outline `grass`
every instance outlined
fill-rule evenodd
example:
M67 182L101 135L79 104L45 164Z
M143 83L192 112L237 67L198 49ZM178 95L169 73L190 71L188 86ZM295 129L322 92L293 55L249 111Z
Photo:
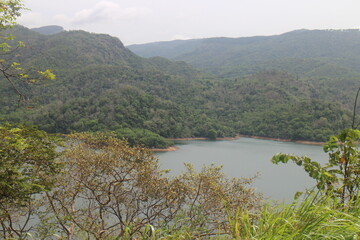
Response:
M166 226L162 229L157 229L155 233L152 237L142 237L141 240L189 240L194 239L231 240L281 240L332 239L351 240L360 239L360 200L356 201L351 207L343 207L337 200L320 193L315 194L309 193L300 199L295 200L290 204L280 203L282 204L265 203L261 210L255 213L239 210L234 214L228 216L229 232L225 234L215 233L203 236L197 234L196 229L186 228L180 229L173 231ZM122 239L131 239L126 237Z
M358 201L350 207L341 207L337 201L329 197L319 194L307 194L303 199L297 200L290 204L284 204L272 205L268 203L264 205L261 211L253 214L247 211L243 212L239 211L233 216L229 216L229 221L232 231L232 238L242 240L259 239L302 239L360 239L360 201Z

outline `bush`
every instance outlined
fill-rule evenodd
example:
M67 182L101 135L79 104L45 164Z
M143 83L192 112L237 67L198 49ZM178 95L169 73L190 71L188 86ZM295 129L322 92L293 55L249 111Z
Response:
M130 145L131 146L139 146L139 145L143 146L147 148L166 148L174 144L172 142L157 134L145 129L133 129L125 128L123 129L117 129L115 132L117 138L126 140Z

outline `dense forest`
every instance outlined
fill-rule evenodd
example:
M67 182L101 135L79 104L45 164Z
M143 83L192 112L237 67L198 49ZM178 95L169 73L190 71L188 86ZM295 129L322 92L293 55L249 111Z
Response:
M312 76L318 73L325 74L325 69L331 66L340 69L342 68L359 72L360 58L359 59L360 47L358 43L360 39L360 31L356 29L350 30L307 30L303 29L290 32L279 35L235 38L215 38L184 40L178 40L166 42L159 42L126 46L132 51L142 57L150 57L161 56L173 60L184 61L198 68L212 73L218 76L233 76L245 75L261 71L274 69L283 70L302 76ZM329 71L326 75L330 75Z
M352 127L330 137L322 148L328 155L328 162L322 165L306 156L278 153L270 160L275 164L292 162L303 169L317 183L312 190L295 194L294 201L288 204L268 202L250 186L256 177L246 178L227 178L218 166L205 166L198 171L190 164L185 164L186 170L177 176L167 175L168 171L161 169L158 159L148 147L167 147L170 143L162 137L204 136L210 139L240 134L319 140L352 124L350 96L356 83L351 67L337 65L318 75L298 75L288 69L268 68L253 72L226 77L198 70L183 62L175 62L159 57L147 59L139 57L123 46L119 39L108 36L76 31L66 32L60 27L53 26L31 30L18 26L10 31L1 31L0 95L0 239L77 239L118 240L141 239L145 240L198 239L226 240L231 239L358 239L360 228L360 173L359 152L360 131L353 122ZM21 0L0 1L0 29L4 30L12 27L23 6ZM9 32L28 44L17 43ZM47 133L67 133L65 137ZM35 124L46 131L25 123Z
M345 104L353 104L353 89L358 88L360 73L360 33L359 29L341 30L311 30L301 29L279 35L235 38L217 38L181 40L134 45L127 46L130 50L139 55L145 57L161 56L176 61L184 61L197 68L221 78L228 77L237 78L263 72L275 70L288 72L302 81L310 82L317 91L321 91L321 95L312 96L333 101L340 101Z
M278 48L271 46L269 42L263 46L253 55L264 60L248 59L241 65L237 65L242 59L233 59L233 65L226 65L230 60L225 61L220 57L228 54L226 49L221 55L213 45L206 45L193 52L194 58L199 59L203 56L194 53L211 54L207 46L216 54L217 58L206 58L214 63L207 66L216 70L216 62L222 62L222 68L233 68L244 69L246 65L252 66L243 73L225 74L195 69L200 66L189 60L193 67L182 61L171 61L161 57L142 58L136 55L123 45L119 39L103 34L94 34L81 31L64 31L58 27L44 28L50 33L40 34L38 29L31 30L19 25L8 31L15 36L16 40L26 42L26 48L19 49L10 61L21 62L28 68L52 68L57 79L28 85L18 83L18 88L25 93L29 100L24 108L17 105L17 96L7 81L0 81L1 100L0 118L13 122L26 121L33 124L50 133L65 133L87 131L114 131L134 144L142 142L149 147L167 147L170 143L162 138L199 137L215 138L234 136L240 134L300 140L324 141L330 135L335 133L351 124L351 106L358 73L352 70L357 62L345 66L346 59L335 67L345 69L332 76L323 69L331 68L330 63L315 71L313 62L318 60L303 52L304 59L293 61L285 61L286 57L296 59L290 52L287 56L284 49L290 49L292 42L286 42L288 35L293 39L299 35L298 42L304 42L301 32L278 36L271 40ZM267 42L262 38L232 40L223 39L202 40L220 44L227 44L231 53L235 47L241 50L246 42L248 51L250 43ZM351 32L334 32L335 36L356 34ZM274 67L274 63L289 67ZM322 58L325 63L330 56ZM282 55L275 52L280 48ZM276 41L279 37L283 45ZM305 69L300 73L296 73L300 69ZM190 44L200 40L192 40Z

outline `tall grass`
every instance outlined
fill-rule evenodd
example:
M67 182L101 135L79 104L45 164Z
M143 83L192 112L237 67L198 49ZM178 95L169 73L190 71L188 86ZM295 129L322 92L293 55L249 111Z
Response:
M356 201L351 207L342 207L336 200L321 194L307 194L303 199L297 200L290 204L283 204L273 205L269 203L265 204L259 213L252 213L248 211L239 211L234 215L229 217L229 221L231 228L231 234L233 239L245 240L256 239L342 239L360 239L360 200Z
M151 237L144 236L137 239L148 240L184 240L201 239L224 240L232 239L241 240L278 240L334 239L349 240L360 239L360 200L356 200L351 206L344 206L339 201L324 194L318 193L316 194L310 193L290 204L265 203L259 212L252 212L240 209L231 215L229 210L228 216L229 232L216 233L205 235L199 235L198 232L190 227L186 227L178 229L172 229L165 225L163 229L157 229ZM130 239L125 237L123 239Z

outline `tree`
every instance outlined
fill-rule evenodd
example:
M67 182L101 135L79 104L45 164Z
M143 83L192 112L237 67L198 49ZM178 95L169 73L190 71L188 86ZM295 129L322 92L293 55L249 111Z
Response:
M4 29L5 30L14 26L16 18L21 15L20 11L25 8L24 7L20 0L4 0L0 2L0 30L2 30L0 37L0 71L5 79L10 83L12 87L19 97L18 103L23 102L27 102L25 95L20 89L17 83L15 82L16 80L28 83L34 83L40 79L55 79L55 75L48 69L44 71L32 70L22 68L20 63L12 61L11 58L15 53L16 50L25 46L23 42L18 42L15 46L11 46L14 42L14 36L4 33Z
M29 199L32 195L50 189L53 182L51 178L57 171L59 166L55 159L58 155L56 151L56 140L45 133L33 127L28 127L24 125L15 126L6 124L0 125L0 160L0 204L6 203L21 204L25 200Z
M209 130L207 136L210 140L216 140L217 136L217 131L212 128L212 129Z
M50 137L44 132L40 131L33 127L28 127L23 125L15 126L3 123L0 127L0 236L4 239L12 238L16 237L22 239L31 228L28 224L35 210L39 207L34 199L34 195L50 190L54 183L53 178L58 171L59 165L55 159L59 155L56 151L57 141Z
M135 146L139 145L143 146L147 148L162 148L164 149L172 145L173 143L157 134L145 129L141 129L137 128L134 129L126 128L115 129L115 134L118 138L126 140L130 146Z
M146 225L156 222L165 221L178 210L178 204L180 193L176 183L173 183L166 178L162 177L162 172L158 170L157 162L151 151L140 147L130 148L125 141L99 133L94 135L86 134L76 134L68 136L74 143L66 149L62 158L65 165L62 172L56 178L57 183L53 191L47 193L47 213L55 217L54 221L58 227L58 231L69 239L82 234L92 239L104 239L110 236L121 237L127 233L133 235Z
M337 136L331 136L328 142L323 147L325 152L329 154L329 162L324 166L322 166L318 163L305 156L301 157L282 153L276 155L272 158L272 162L276 164L281 163L286 163L290 160L300 166L303 166L304 170L309 174L309 176L316 180L318 189L324 190L335 198L339 198L343 205L347 202L351 203L360 193L360 152L358 148L358 144L360 140L360 130L352 129L345 129Z
M23 5L20 0L2 0L0 3L0 29L6 29L14 25L16 22L15 23L16 18L20 16L20 10L23 9Z
M46 198L43 203L42 216L44 225L48 232L54 231L66 239L78 238L97 239L121 239L140 238L146 228L153 228L157 230L157 237L164 236L168 231L173 232L187 230L198 236L206 236L221 232L228 233L229 229L227 216L227 210L245 209L256 210L259 204L259 196L246 186L252 179L228 179L220 172L221 168L212 166L205 168L198 173L188 164L186 173L174 178L165 176L166 171L159 169L158 161L150 150L140 147L130 147L126 142L102 133L95 134L73 134L69 136L72 143L67 148L61 158L64 163L63 171L56 178L56 184L52 191L46 193Z

